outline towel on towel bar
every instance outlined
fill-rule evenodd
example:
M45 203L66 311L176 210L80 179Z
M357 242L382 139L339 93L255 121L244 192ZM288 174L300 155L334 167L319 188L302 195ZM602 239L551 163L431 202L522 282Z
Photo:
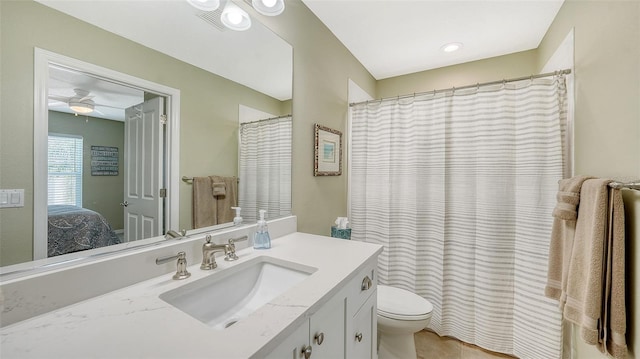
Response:
M216 199L216 206L217 220L216 224L232 222L236 212L231 208L237 206L238 201L237 190L237 177L210 176L211 182L212 192ZM216 195L215 184L224 184L224 194L220 195ZM220 188L220 185L217 187Z
M566 291L566 282L567 278L569 261L573 245L578 207L580 200L580 191L584 181L592 177L584 176L578 176L568 179L563 179L559 181L559 187L557 197L558 202L552 213L554 218L551 237L547 278L547 284L545 288L545 295L550 298L559 300L561 309L564 307L564 299L561 294Z
M223 182L213 182L212 185L212 190L213 196L217 197L218 196L225 196L226 192L226 184Z
M563 251L569 250L561 256L569 262L562 264L562 269L567 269L566 284L562 282L562 292L559 299L564 318L577 325L582 338L586 343L594 345L617 358L624 358L627 354L625 335L626 329L625 286L625 254L624 207L619 189L611 189L608 185L612 180L600 179L588 179L581 185L578 212L573 241L564 243ZM544 293L553 298L558 292L549 293L546 289ZM550 273L551 271L551 259L558 253L550 253Z
M193 182L192 223L194 228L201 228L225 223L232 222L236 213L230 208L237 206L237 177L207 176L209 177L194 177ZM224 194L215 194L221 186L214 186L214 184L222 184L224 188Z
M213 195L211 181L210 177L194 177L192 184L192 222L193 228L200 228L210 226L217 224L217 200Z

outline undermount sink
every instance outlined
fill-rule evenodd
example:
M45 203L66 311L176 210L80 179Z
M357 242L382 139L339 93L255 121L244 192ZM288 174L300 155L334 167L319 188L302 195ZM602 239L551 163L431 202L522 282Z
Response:
M229 327L296 285L312 274L317 269L311 267L266 256L261 256L226 269L159 295L161 299L215 329L222 330Z

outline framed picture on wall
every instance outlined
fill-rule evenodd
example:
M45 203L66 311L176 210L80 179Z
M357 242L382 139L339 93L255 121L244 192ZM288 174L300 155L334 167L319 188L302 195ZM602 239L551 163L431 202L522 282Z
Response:
M314 176L337 176L341 175L342 167L342 132L317 124L314 125L315 129L314 154L315 152L314 167Z

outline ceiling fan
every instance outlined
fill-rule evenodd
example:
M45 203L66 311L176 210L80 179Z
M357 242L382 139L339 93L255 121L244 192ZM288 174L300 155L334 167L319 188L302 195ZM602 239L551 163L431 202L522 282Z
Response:
M82 114L86 115L95 111L96 112L102 114L101 112L95 109L96 103L91 99L95 96L90 95L90 91L85 90L77 88L74 89L75 95L70 97L61 96L53 95L49 95L49 99L57 102L49 103L50 106L62 106L66 105L73 111L77 114Z

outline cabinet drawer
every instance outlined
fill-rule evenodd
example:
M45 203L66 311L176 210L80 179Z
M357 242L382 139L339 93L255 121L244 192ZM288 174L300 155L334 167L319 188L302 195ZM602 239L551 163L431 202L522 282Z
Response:
M377 276L376 261L366 263L366 266L351 280L347 286L348 293L347 312L350 316L354 315L368 298L376 291L377 283Z

